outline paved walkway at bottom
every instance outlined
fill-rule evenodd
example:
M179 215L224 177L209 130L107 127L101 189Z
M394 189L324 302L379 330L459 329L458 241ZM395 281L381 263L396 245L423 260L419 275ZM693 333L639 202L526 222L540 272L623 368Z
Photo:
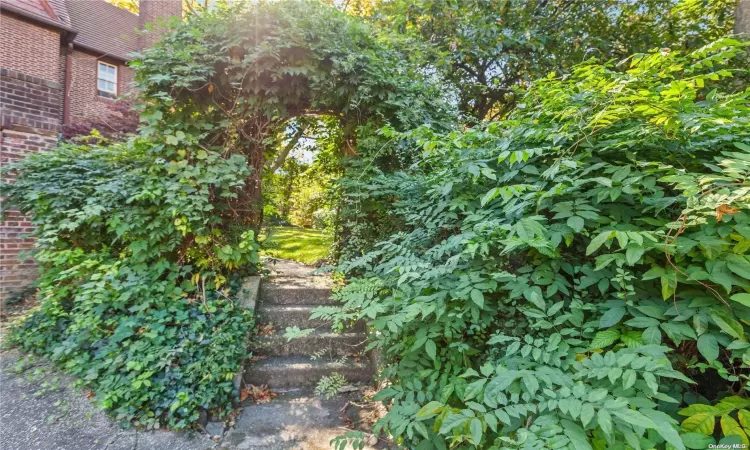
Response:
M19 362L25 358L16 351L0 352L0 449L5 450L209 450L218 446L207 435L198 433L161 431L125 430L87 399L86 392L73 386L72 378L45 364L37 364L24 370L17 370Z

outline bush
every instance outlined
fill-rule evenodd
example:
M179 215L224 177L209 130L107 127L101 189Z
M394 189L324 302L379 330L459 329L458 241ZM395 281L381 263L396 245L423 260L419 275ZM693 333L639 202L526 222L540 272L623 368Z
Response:
M185 428L199 417L200 409L228 410L232 397L233 378L245 356L245 335L252 322L249 313L234 305L231 296L240 276L254 269L258 256L253 232L222 224L223 204L215 198L232 198L247 172L243 157L166 161L155 156L153 145L140 138L106 147L66 144L52 151L31 155L8 170L19 171L15 184L1 186L8 205L34 217L37 261L41 264L38 295L42 305L14 330L10 341L26 350L48 356L92 388L100 405L112 410L118 419L140 425Z
M385 362L381 374L392 383L377 397L390 403L390 413L378 424L409 448L542 449L704 448L717 440L746 442L750 426L746 392L750 347L747 338L750 311L750 91L732 92L727 88L743 51L738 42L724 39L685 56L667 50L633 57L621 65L592 61L577 67L571 77L550 76L537 82L508 121L442 135L427 129L393 136L402 149L411 141L423 151L413 171L389 176L378 192L369 180L370 195L391 195L406 228L379 244L376 250L341 264L351 281L337 295L343 306L319 308L313 316L333 318L341 323L360 318L368 320Z

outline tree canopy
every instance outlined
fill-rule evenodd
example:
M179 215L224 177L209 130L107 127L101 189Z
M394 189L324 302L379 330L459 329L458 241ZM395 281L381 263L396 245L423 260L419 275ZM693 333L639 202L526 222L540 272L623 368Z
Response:
M456 92L461 112L479 120L499 118L511 110L518 97L515 88L527 88L532 81L554 71L569 71L574 65L592 57L605 61L611 58L619 60L633 54L663 47L679 50L695 49L732 32L734 0L594 0L590 1L538 0L434 0L383 2L372 17L406 34L416 34L422 38L427 58L443 73Z

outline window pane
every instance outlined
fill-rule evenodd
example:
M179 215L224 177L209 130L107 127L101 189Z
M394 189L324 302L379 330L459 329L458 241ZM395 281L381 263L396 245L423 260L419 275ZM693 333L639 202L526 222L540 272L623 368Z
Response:
M99 81L98 79L98 88L102 90L106 89L105 83L106 83L105 81L100 79Z
M116 81L116 68L99 62L98 78L103 79L114 82Z

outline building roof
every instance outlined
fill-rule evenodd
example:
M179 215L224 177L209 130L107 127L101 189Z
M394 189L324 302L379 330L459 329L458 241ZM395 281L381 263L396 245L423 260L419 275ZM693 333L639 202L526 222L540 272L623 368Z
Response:
M59 2L65 2L72 26L77 32L73 44L105 55L124 60L130 60L129 54L138 51L138 41L136 32L139 24L137 15L102 0L53 0Z
M47 25L67 31L72 32L71 24L66 7L65 0L0 0L0 9L11 12Z
M138 51L138 39L136 31L139 27L139 19L137 15L102 0L0 0L0 9L17 14L37 22L69 32L68 37L73 37L73 45L98 53L101 56L107 55L122 60L130 60L129 54Z

